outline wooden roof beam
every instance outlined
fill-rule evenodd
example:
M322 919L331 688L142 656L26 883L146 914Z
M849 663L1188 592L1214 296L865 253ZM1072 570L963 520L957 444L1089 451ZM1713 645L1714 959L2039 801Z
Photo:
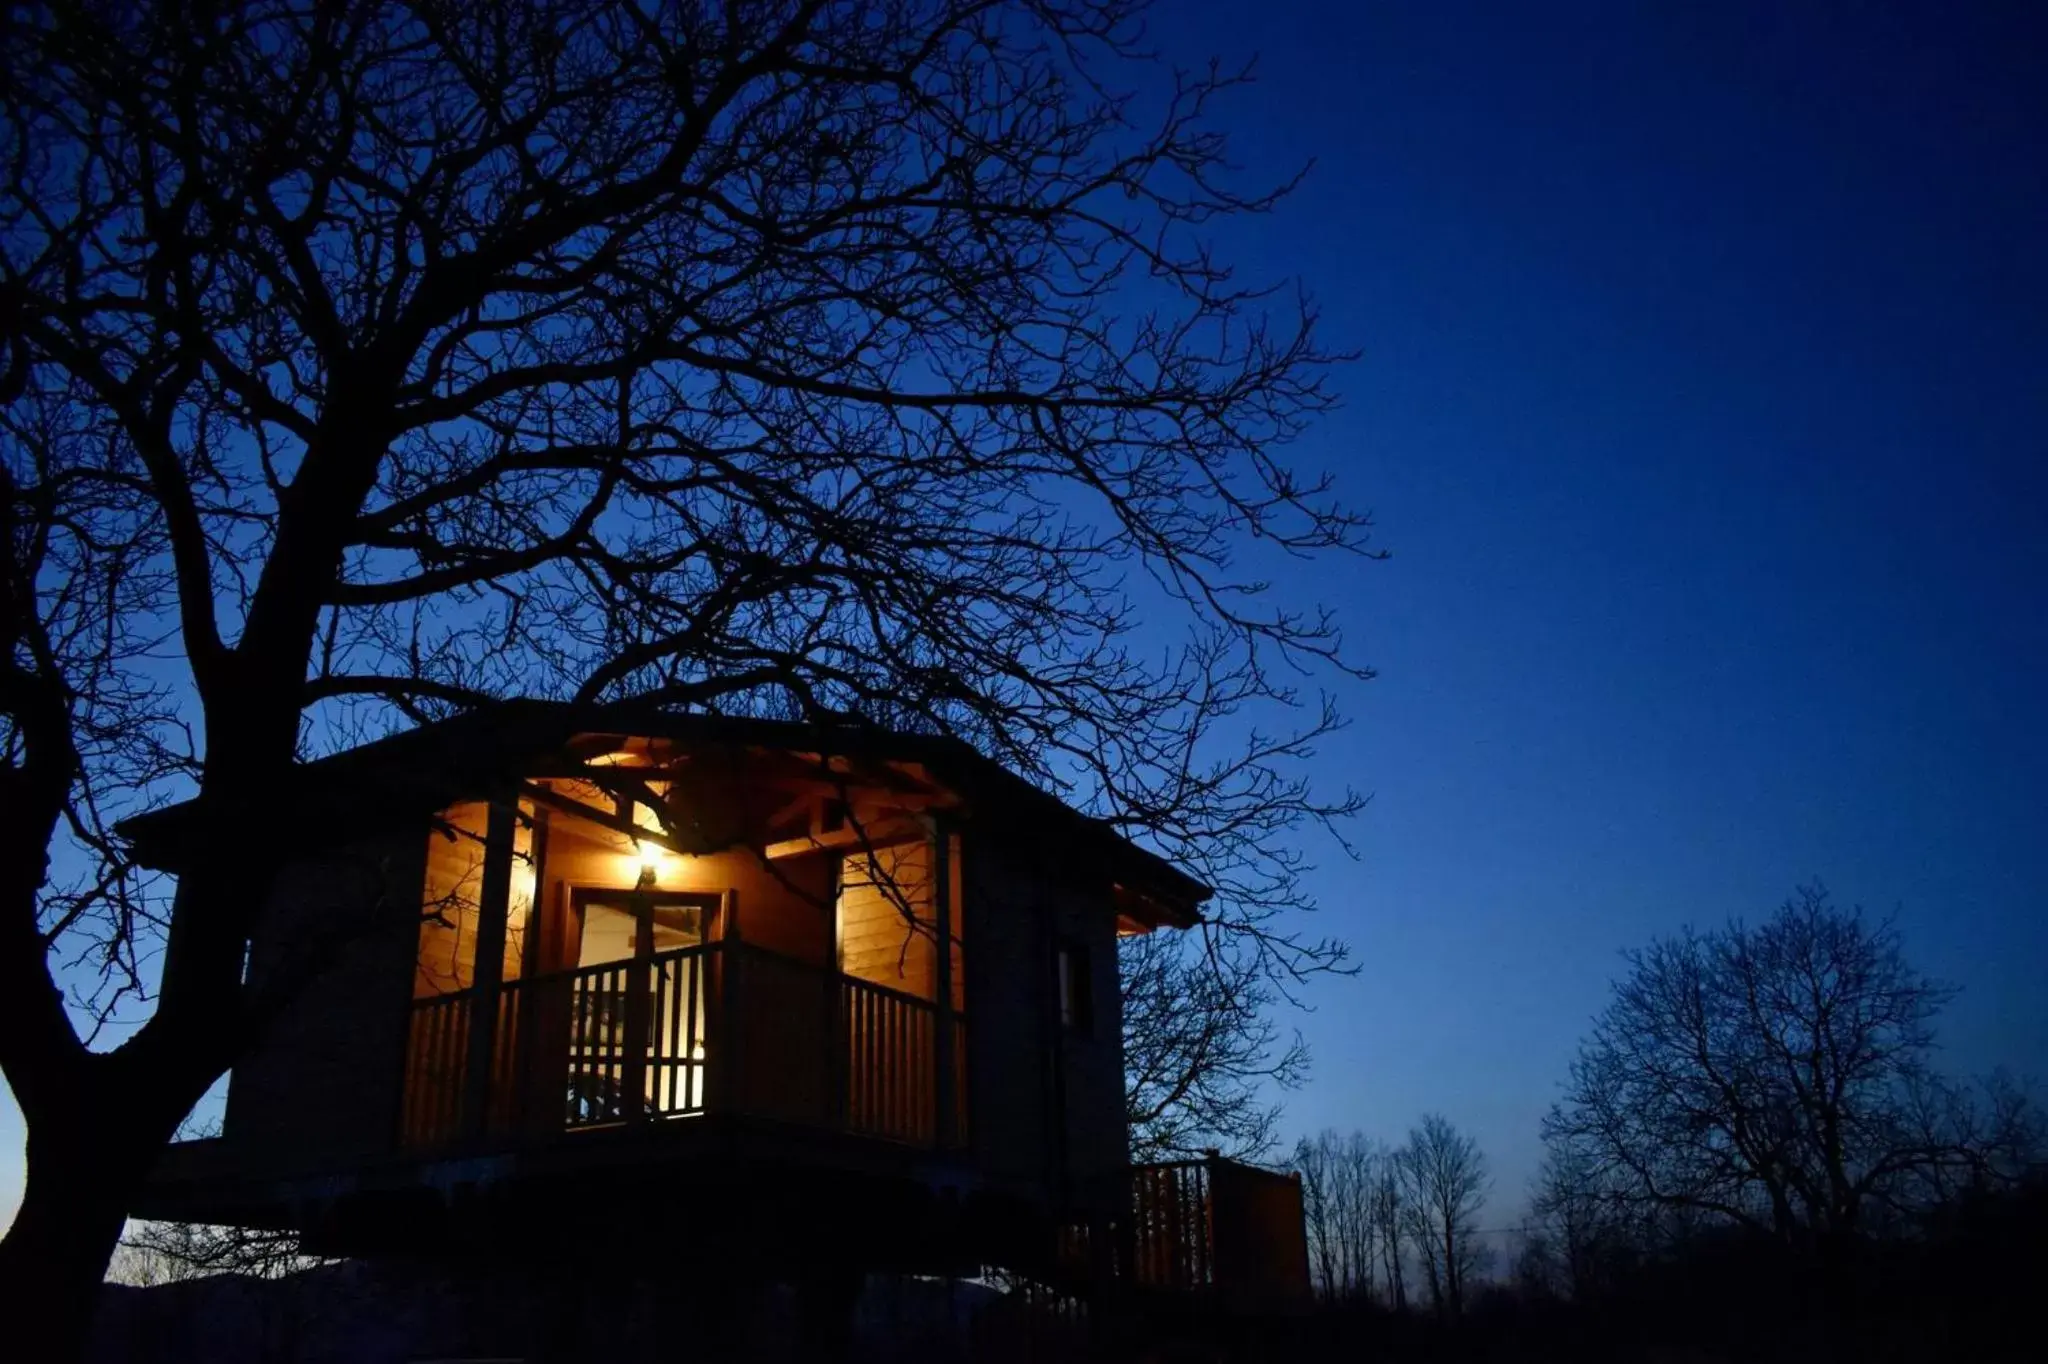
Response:
M647 842L681 856L703 855L716 849L687 845L666 831L644 828L616 811L606 811L533 782L526 782L521 785L521 794L553 809L593 823L634 840Z

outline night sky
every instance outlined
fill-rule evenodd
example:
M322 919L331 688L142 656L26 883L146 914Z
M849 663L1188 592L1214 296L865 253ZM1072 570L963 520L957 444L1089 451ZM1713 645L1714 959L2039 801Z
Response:
M1346 697L1356 725L1322 750L1321 767L1374 795L1355 832L1361 860L1323 859L1324 925L1355 944L1360 974L1313 991L1314 1082L1287 1102L1290 1134L1336 1124L1396 1139L1423 1109L1439 1109L1477 1134L1496 1167L1495 1224L1517 1217L1541 1118L1625 948L1690 922L1765 916L1804 879L1897 920L1917 963L1965 988L1943 1027L1949 1065L2048 1074L2048 724L2042 706L2048 663L2048 472L2048 41L1980 6L1775 5L1329 5L1218 3L1200 28L1160 34L1171 52L1258 52L1263 85L1229 117L1245 167L1317 161L1298 198L1231 244L1251 272L1297 272L1313 284L1333 339L1364 352L1344 381L1348 406L1306 450L1375 513L1389 562L1356 568L1337 594L1359 652L1382 676ZM1300 590L1329 594L1320 570Z
M2044 510L2048 512L2048 44L2023 7L1759 4L1336 5L1164 4L1155 36L1173 57L1259 55L1263 81L1222 112L1247 171L1317 167L1282 210L1221 238L1248 276L1307 280L1334 342L1363 351L1340 379L1347 405L1301 448L1374 513L1390 562L1307 570L1282 587L1335 601L1376 680L1342 695L1355 724L1319 751L1319 776L1372 793L1351 861L1324 850L1321 928L1351 941L1361 970L1310 990L1314 1079L1287 1101L1289 1136L1333 1124L1395 1139L1427 1108L1477 1134L1497 1172L1490 1226L1518 1217L1541 1117L1624 949L1684 924L1767 914L1802 879L1896 919L1918 964L1965 988L1943 1028L1950 1065L2048 1074L2048 838ZM16 1197L20 1130L12 1109L0 1114L0 1219Z

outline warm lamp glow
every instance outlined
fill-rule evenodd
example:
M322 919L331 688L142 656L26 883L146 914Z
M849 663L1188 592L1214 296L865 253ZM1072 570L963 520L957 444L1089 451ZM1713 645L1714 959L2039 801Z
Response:
M658 879L663 852L659 846L647 840L638 840L637 851L640 870L640 880L643 885L653 885Z

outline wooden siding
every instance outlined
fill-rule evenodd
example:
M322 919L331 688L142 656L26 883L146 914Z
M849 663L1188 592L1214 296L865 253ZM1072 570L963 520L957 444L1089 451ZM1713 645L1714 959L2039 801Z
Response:
M1121 993L1118 976L1115 919L1109 884L1084 877L1087 869L1053 866L1041 880L1054 942L1070 942L1084 947L1088 970L1090 1025L1086 1033L1059 1030L1060 1061L1063 1071L1066 1155L1069 1176L1085 1182L1122 1170L1128 1162L1128 1131L1125 1120L1121 1035ZM1048 992L1055 986L1053 961L1042 957L1041 978Z
M839 967L845 974L923 999L936 998L931 846L922 840L878 848L871 855L856 852L842 857L838 903ZM906 915L906 909L919 921L915 928Z
M415 998L454 993L470 987L473 977L488 805L472 801L443 812L449 831L437 829L427 835L419 939L414 988Z
M1010 1188L1044 1189L1056 1178L1051 1100L1052 1060L1045 973L1039 970L1050 954L1040 887L1023 849L1008 846L978 830L969 830L961 840L963 926L973 948L965 957L969 996L978 1025L969 1030L966 1066L975 1080L965 1098L970 1107L977 1165L986 1176Z
M307 978L252 1052L238 1059L230 1076L223 1139L263 1161L303 1165L336 1156L372 1154L387 1148L398 1116L393 1070L405 1053L408 1016L404 1004L414 966L425 845L414 835L351 847L316 861L294 864L282 873L253 932L250 966L251 981L259 985L281 971Z
M415 998L454 993L474 985L485 835L490 807L484 802L465 802L442 812L446 829L437 828L427 836L418 947L413 992ZM533 827L522 819L514 836L515 859L501 979L514 980L520 975L532 905Z
M1123 1169L1129 1155L1123 1096L1120 993L1112 889L1092 863L1066 861L1055 851L1004 840L988 831L970 832L964 859L967 966L971 975L973 1075L979 1078L972 1095L978 1159L992 1176L1028 1184L1085 1186ZM1084 1036L1060 1028L1056 1008L1055 950L1062 941L1083 946L1091 975L1087 983L1092 1026Z

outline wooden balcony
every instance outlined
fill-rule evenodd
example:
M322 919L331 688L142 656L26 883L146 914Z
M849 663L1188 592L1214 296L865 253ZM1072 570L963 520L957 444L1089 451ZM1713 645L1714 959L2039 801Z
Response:
M1231 1310L1262 1312L1291 1310L1307 1303L1311 1292L1299 1179L1211 1154L1203 1158L1136 1165L1124 1173L1114 1197L1115 1215L1067 1227L1060 1253L1067 1282L1089 1279L1129 1294L1177 1299L1204 1298Z
M598 1130L636 1129L729 1113L923 1148L962 1146L966 1138L966 1020L926 999L738 942L716 942L413 1001L408 1033L398 1140L404 1150L506 1149Z

